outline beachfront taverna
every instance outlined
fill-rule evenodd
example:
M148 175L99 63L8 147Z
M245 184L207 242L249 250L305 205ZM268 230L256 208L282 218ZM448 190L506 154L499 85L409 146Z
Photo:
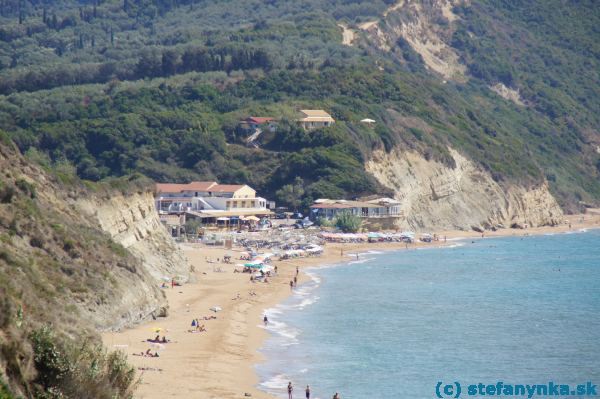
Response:
M400 202L393 198L377 198L361 201L323 199L319 199L311 206L312 216L315 218L333 219L342 213L349 213L362 218L399 218L404 216Z
M265 198L256 196L256 191L247 185L238 185L220 184L214 181L198 181L185 184L161 183L156 184L155 193L155 204L159 214L163 215L184 213L201 219L238 218L242 216L269 216L272 212L267 208L268 202Z

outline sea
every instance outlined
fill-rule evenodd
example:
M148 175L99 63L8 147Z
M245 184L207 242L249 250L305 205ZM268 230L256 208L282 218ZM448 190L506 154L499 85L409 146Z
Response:
M261 381L258 388L286 399L288 381L294 385L294 398L304 398L305 385L310 385L312 398L330 399L337 391L342 399L365 398L397 398L430 399L438 397L436 387L460 383L463 398L472 384L562 384L600 384L600 230L582 230L568 234L457 240L448 247L361 253L358 259L308 269L310 281L298 287L287 301L265 311L270 321L266 329L272 332L261 350L267 360L256 366Z

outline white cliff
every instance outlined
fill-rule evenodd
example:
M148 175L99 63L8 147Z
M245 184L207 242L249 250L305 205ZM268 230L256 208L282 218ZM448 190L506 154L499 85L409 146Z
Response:
M494 181L489 173L483 170L454 150L450 149L457 167L451 168L437 161L429 161L416 152L404 152L396 149L388 153L377 150L366 164L366 169L375 176L380 183L394 191L396 198L402 202L402 209L407 218L401 222L404 227L416 228L459 229L470 229L474 226L481 227L488 227L500 224L507 226L522 225L536 226L558 223L562 216L562 210L548 189L547 183L533 188L514 186L504 187Z

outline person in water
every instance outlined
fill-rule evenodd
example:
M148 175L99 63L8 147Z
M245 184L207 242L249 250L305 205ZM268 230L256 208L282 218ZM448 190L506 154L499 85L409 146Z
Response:
M308 384L306 387L305 394L306 392L306 399L310 399L310 388Z
M288 395L288 399L293 399L292 393L293 391L292 383L290 382L289 382L287 387Z

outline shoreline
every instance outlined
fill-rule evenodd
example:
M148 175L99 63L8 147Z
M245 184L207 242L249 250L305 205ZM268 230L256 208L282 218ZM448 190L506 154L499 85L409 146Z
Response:
M135 394L136 398L190 397L223 398L239 398L248 393L254 398L273 399L273 396L259 389L259 376L255 366L266 359L259 351L271 333L261 326L263 312L285 301L291 294L289 283L299 268L298 286L311 279L302 269L322 265L344 263L354 260L347 255L359 252L405 250L405 243L326 243L323 255L318 257L298 258L273 262L278 268L278 276L273 277L269 283L251 283L247 273L232 273L240 251L209 247L199 244L183 244L184 252L195 269L195 282L164 290L170 307L168 316L144 323L120 332L102 333L103 344L110 350L123 349L127 355L128 360L137 370L141 381ZM566 225L518 230L508 229L485 233L483 238L570 233L600 228L600 215L585 215L586 221L580 222L581 215L566 217L572 224L571 228ZM460 240L481 239L481 233L464 231L437 232L442 241L411 244L407 249L436 248L453 245ZM153 330L157 327L163 328L159 334L174 341L159 349L160 358L149 358L132 355L150 349L152 345L143 341L156 335ZM203 321L208 331L201 333L188 333L192 318L215 315L218 319ZM205 258L222 258L225 253L233 255L232 264L208 263ZM221 306L223 310L215 314L208 309L214 306ZM225 272L217 272L219 267ZM445 235L449 241L443 241Z

